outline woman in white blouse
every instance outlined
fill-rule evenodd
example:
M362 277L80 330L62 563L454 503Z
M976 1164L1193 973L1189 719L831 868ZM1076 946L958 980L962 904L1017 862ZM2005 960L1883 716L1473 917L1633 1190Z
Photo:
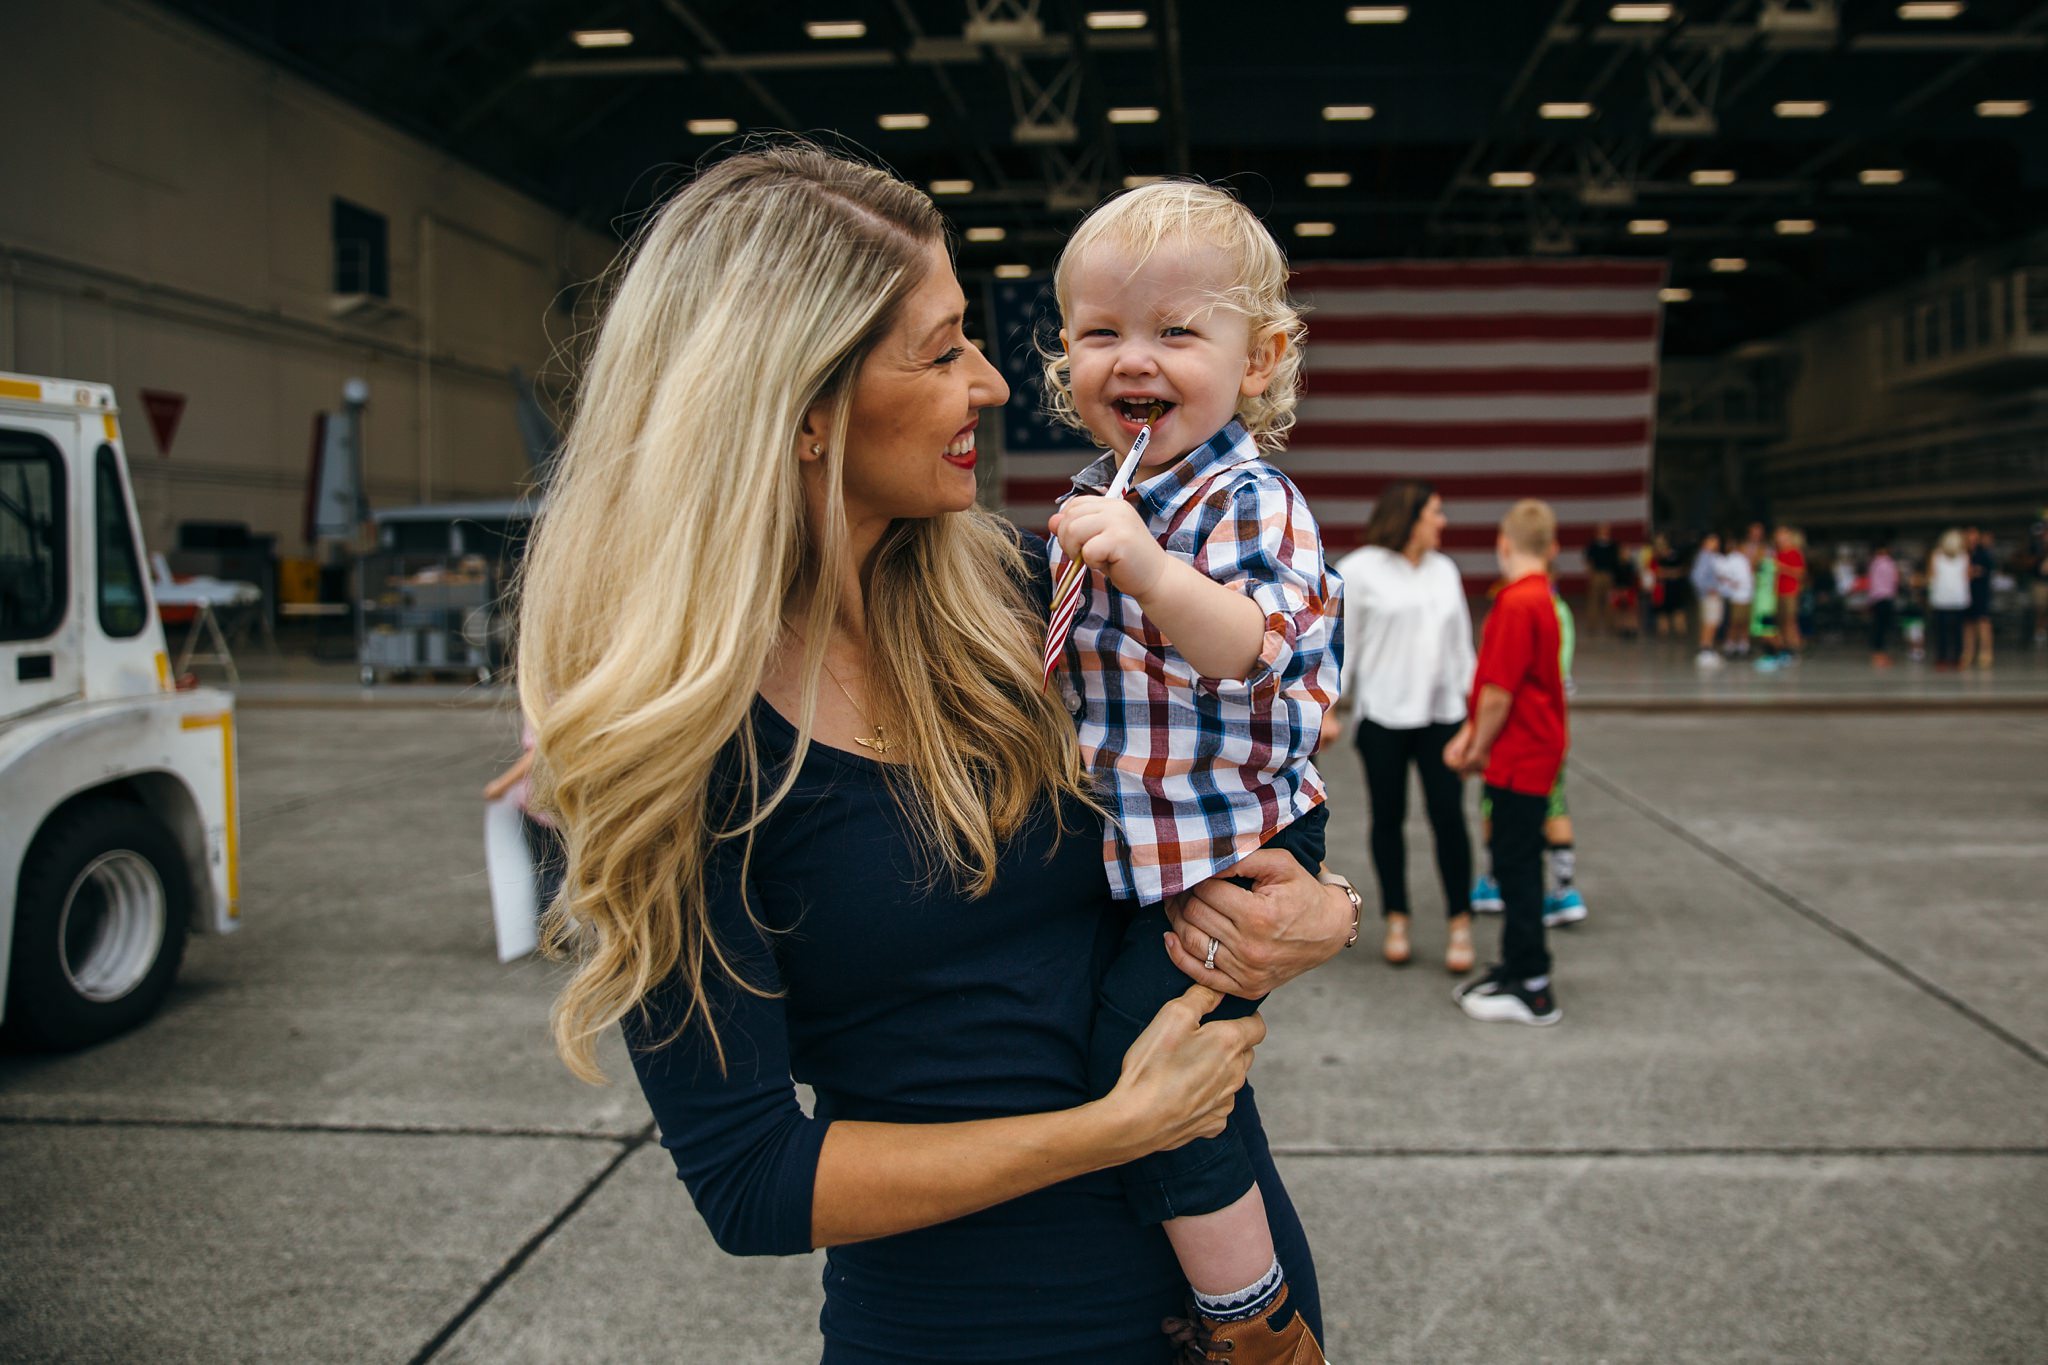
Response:
M1438 494L1426 481L1398 479L1379 496L1365 534L1368 543L1337 565L1345 585L1344 656L1340 712L1356 719L1355 742L1363 760L1371 808L1370 840L1385 924L1383 956L1397 966L1411 959L1404 832L1410 764L1419 773L1449 917L1445 967L1460 975L1474 966L1470 905L1471 845L1464 818L1462 780L1442 763L1443 748L1464 721L1475 662L1471 620L1459 569L1438 547L1446 520Z

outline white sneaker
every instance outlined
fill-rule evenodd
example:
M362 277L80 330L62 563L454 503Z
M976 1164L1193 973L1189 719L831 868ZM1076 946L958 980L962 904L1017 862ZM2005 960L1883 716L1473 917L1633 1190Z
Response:
M1696 663L1698 667L1709 669L1723 667L1724 661L1718 653L1710 649L1700 650L1696 658Z

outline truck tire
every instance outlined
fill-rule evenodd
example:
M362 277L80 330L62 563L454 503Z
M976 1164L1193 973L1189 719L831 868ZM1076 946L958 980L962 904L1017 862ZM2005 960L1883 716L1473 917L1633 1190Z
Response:
M185 858L171 831L146 807L111 798L93 798L59 811L37 834L24 861L19 882L5 1021L7 1030L29 1046L68 1051L102 1041L142 1023L162 1005L182 960L191 910L191 881Z

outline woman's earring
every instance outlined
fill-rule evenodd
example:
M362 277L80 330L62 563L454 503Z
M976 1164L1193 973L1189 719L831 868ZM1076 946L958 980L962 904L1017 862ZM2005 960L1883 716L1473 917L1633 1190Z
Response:
M813 443L810 447L811 452L813 456L820 457L825 453L823 447L817 443Z

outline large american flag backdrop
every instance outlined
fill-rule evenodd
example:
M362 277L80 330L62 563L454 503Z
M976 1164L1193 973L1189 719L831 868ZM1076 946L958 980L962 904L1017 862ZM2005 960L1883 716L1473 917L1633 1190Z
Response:
M1647 531L1664 263L1580 258L1575 260L1405 261L1311 265L1294 273L1294 293L1308 307L1304 397L1287 449L1276 461L1308 496L1332 556L1359 545L1376 496L1395 477L1425 477L1440 490L1450 520L1444 543L1475 591L1493 581L1495 524L1519 497L1542 497L1556 508L1564 550L1557 569L1568 585L1585 574L1581 549L1603 521L1618 542L1640 541ZM998 285L995 311L1000 359L1015 390L1006 420L1002 492L1007 513L1020 524L1041 530L1087 450L1037 420L1038 389L1029 344L1031 326L1045 327L1050 290L1036 281Z

